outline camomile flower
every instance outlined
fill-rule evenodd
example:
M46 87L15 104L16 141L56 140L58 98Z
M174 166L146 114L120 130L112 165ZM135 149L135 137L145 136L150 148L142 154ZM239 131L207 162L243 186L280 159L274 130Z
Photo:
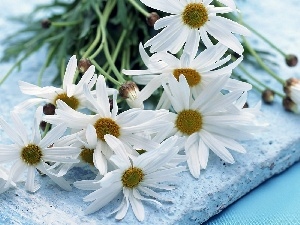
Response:
M175 113L170 116L169 120L174 122L174 128L173 132L177 135L185 137L185 151L187 158L187 162L190 172L195 178L199 178L201 168L205 169L207 165L209 154L209 148L218 156L225 161L229 163L234 163L234 159L228 149L234 150L238 152L245 153L244 147L235 140L247 139L252 136L252 133L257 130L258 126L255 122L256 118L256 113L252 113L248 110L244 111L234 105L234 104L241 96L243 92L236 91L223 95L218 94L228 79L228 76L223 76L210 82L201 92L196 98L192 98L188 82L184 76L180 75L178 82L172 75L169 79L168 84L163 84L166 93L172 104Z
M156 135L154 134L169 130L172 125L169 122L160 120L157 116L160 111L144 110L137 108L128 110L118 114L118 108L116 100L116 95L113 95L112 104L112 110L108 97L104 77L100 75L98 78L96 85L96 98L94 98L86 86L85 86L84 90L86 97L90 103L96 110L94 115L88 115L74 110L62 101L58 100L57 103L56 115L49 115L44 117L44 120L52 124L58 124L62 123L66 124L69 128L81 130L85 130L87 137L97 136L97 142L93 157L93 163L103 176L107 171L107 160L112 156L113 151L107 144L104 138L105 134L111 134L124 143L127 148L129 155L135 155L138 153L131 150L133 145L144 150L155 148L158 144L158 143L136 134L146 132Z
M143 101L150 97L153 92L165 82L167 77L171 74L178 80L180 75L184 75L191 89L192 95L197 96L203 88L209 84L213 80L223 75L231 74L233 69L244 59L241 57L232 63L227 65L226 65L232 57L228 56L222 59L228 48L221 44L217 44L209 47L196 56L197 52L195 51L191 52L190 54L186 52L186 48L185 47L183 53L179 59L171 54L166 52L160 52L149 57L140 43L139 50L142 58L147 68L146 70L122 70L124 74L133 76L133 80L139 84L146 85L141 91L135 101ZM233 79L228 79L223 88L221 89L232 91L240 90L243 91L247 91L251 89L251 85L250 84ZM163 92L161 100L166 101L166 96Z
M142 0L140 1L149 7L172 14L156 21L153 27L157 30L164 28L163 30L145 43L145 47L151 46L150 51L152 52L169 51L174 54L178 52L185 43L189 52L194 49L198 49L200 38L206 47L213 46L212 42L209 37L208 34L213 37L221 43L231 49L235 52L241 55L243 51L243 47L233 33L244 35L248 35L250 32L243 26L229 19L216 15L222 13L227 13L235 11L236 9L233 1L223 0L221 2L230 7L216 7L210 4L213 0L188 0L184 1L178 0L167 0L163 1L159 0Z
M36 112L36 117L34 122L33 133L31 139L28 135L26 129L19 116L13 111L11 115L14 127L12 127L0 117L0 126L10 138L14 144L6 145L0 145L0 163L14 163L10 169L6 184L1 188L0 192L10 186L12 181L19 180L26 170L26 178L25 187L27 191L34 192L40 187L35 185L35 174L37 169L48 176L57 184L62 188L66 190L71 190L69 183L61 177L57 176L62 176L61 171L56 170L56 168L47 164L46 162L57 163L73 163L79 161L75 158L69 156L78 154L78 148L68 146L64 147L50 147L55 141L63 135L67 127L61 124L53 128L42 139L39 128L39 124L42 113L42 108L39 107Z
M116 169L108 173L99 181L90 181L90 185L87 181L79 181L74 183L75 187L86 190L95 190L93 192L84 198L84 201L93 201L84 212L86 215L97 211L113 200L119 193L123 193L123 198L120 206L112 213L117 213L115 218L119 220L124 218L130 205L136 217L139 221L143 221L145 217L145 210L142 201L154 202L160 206L161 204L158 200L164 200L161 196L154 191L158 189L163 190L172 190L174 187L162 182L172 182L179 179L175 176L179 173L186 170L184 166L175 166L171 168L163 168L177 154L179 149L174 145L177 141L177 137L174 136L161 143L155 150L147 152L135 158L130 160L125 152L127 152L126 148L120 140L109 134L104 137L108 145L113 149L116 154L109 159L116 165ZM146 198L142 195L149 196L153 198Z
M25 109L43 102L46 103L50 103L55 106L57 100L62 100L72 108L76 110L82 108L86 107L87 101L83 93L83 85L87 83L89 90L93 87L96 81L96 76L94 75L95 69L93 65L89 67L87 71L83 75L78 83L79 84L74 84L75 80L74 81L77 67L77 60L75 55L70 58L70 59L67 65L63 81L62 88L53 87L53 86L40 87L23 81L19 81L19 86L22 93L29 95L33 95L38 98L29 99L21 103L15 107L15 110L20 110Z

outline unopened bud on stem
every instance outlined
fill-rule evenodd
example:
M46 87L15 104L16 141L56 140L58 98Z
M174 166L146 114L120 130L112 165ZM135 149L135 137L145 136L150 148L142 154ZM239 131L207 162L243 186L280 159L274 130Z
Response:
M51 26L51 21L47 19L43 19L41 22L41 24L42 28L47 29Z
M270 90L271 89L267 89L263 91L262 94L262 100L265 102L263 103L269 104L273 103L275 95L274 91Z
M290 97L286 96L287 97L283 98L282 104L286 111L288 111L296 113L298 112L298 108L296 104L297 103L294 103Z
M78 62L78 66L77 66L79 71L82 73L85 73L92 64L90 60L88 59L87 59L83 58L85 59L80 59Z
M293 67L297 65L298 61L298 60L297 56L293 55L294 54L291 54L287 55L285 59L286 63L289 67Z
M156 21L160 18L158 14L155 12L151 12L149 17L146 18L147 24L152 27L153 27Z
M48 103L44 105L43 108L43 113L46 115L54 115L55 113L55 109L56 109L55 105L51 104L52 103Z

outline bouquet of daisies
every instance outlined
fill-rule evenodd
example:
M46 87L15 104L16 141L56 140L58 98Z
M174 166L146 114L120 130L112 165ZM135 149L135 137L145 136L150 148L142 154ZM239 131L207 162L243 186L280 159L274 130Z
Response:
M160 195L160 191L171 191L178 182L178 173L189 172L195 179L199 178L201 170L208 169L209 154L214 153L227 163L235 163L230 151L245 153L246 149L237 141L250 139L261 126L256 119L260 112L260 105L250 108L245 107L248 92L252 86L245 82L231 78L232 71L243 59L243 47L234 34L247 35L249 30L238 23L219 15L238 12L233 0L219 0L219 6L215 6L212 1L198 0L140 0L147 6L170 14L157 20L154 24L154 28L161 31L145 42L137 46L144 66L140 68L126 68L126 64L121 66L122 75L114 65L107 66L107 71L97 64L96 59L88 60L93 54L87 49L84 59L78 62L75 55L70 58L63 76L61 87L48 86L42 87L22 81L18 83L22 92L33 97L17 105L11 112L12 125L0 118L0 125L10 138L13 143L8 145L0 144L0 164L9 166L0 167L0 193L17 186L21 182L25 182L25 189L30 192L35 192L40 188L35 182L35 175L45 174L64 190L71 190L70 183L63 177L71 169L84 164L90 168L95 178L91 180L79 180L72 184L77 188L92 191L82 200L92 202L85 210L86 214L94 213L109 203L119 194L124 194L121 203L112 213L118 219L124 219L130 205L138 221L144 220L145 215L143 201L149 201L161 206L165 199ZM37 106L33 123L32 134L28 134L19 114ZM105 35L105 21L99 25L99 34ZM114 1L101 2L107 11ZM238 56L232 62L228 51L234 52ZM106 11L95 10L101 20ZM108 54L107 44L97 43ZM158 101L148 101L154 95L159 96ZM123 99L127 104L127 108L119 105ZM137 8L142 5L130 0ZM108 60L114 61L114 56L108 56Z

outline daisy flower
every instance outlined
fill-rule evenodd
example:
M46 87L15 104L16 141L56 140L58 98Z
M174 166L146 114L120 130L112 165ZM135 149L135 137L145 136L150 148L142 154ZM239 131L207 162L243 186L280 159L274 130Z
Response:
M95 68L92 64L88 69L81 78L78 84L74 84L75 80L74 81L77 67L77 60L75 55L70 58L70 59L67 65L63 81L62 88L53 87L53 86L40 87L23 81L19 81L19 85L21 92L25 94L37 96L38 98L29 99L21 103L15 107L15 110L22 111L20 110L25 109L43 102L52 104L55 106L57 100L62 100L72 108L76 110L82 108L86 107L87 101L83 93L83 85L87 83L89 90L94 86L96 79L95 74L94 76Z
M165 165L177 154L179 149L174 145L177 141L177 137L173 136L162 143L154 150L143 154L131 160L128 157L126 153L126 148L120 140L109 134L104 136L108 145L115 151L116 155L112 156L110 160L116 165L116 169L108 173L99 181L91 181L90 185L85 181L79 181L74 183L75 187L86 190L96 190L84 198L84 201L94 201L84 212L88 214L92 213L100 209L113 200L119 193L123 193L123 198L120 205L112 214L117 212L115 219L124 219L130 204L134 213L134 214L139 221L143 221L145 216L144 207L141 201L149 201L161 205L161 203L156 200L162 200L161 196L152 189L170 190L174 187L161 182L175 181L179 179L175 176L179 173L186 170L184 166L178 166L170 168L164 168ZM154 198L145 198L142 194L149 196Z
M197 96L203 88L209 84L213 80L223 75L231 74L233 69L244 59L241 57L232 63L227 65L226 65L232 57L229 56L222 58L228 48L221 44L214 45L208 48L196 56L197 52L195 51L188 54L185 47L183 53L179 59L169 53L165 52L157 53L149 57L140 43L139 50L142 58L147 68L146 70L122 70L124 74L133 76L133 80L139 84L146 85L141 91L135 101L143 101L150 97L150 96L167 78L171 74L178 80L180 74L184 75L191 89L193 95ZM233 79L228 79L223 88L225 90L233 91L238 90L247 91L251 89L251 85L250 84ZM164 93L162 96L162 100L166 97Z
M116 99L116 95L113 95L112 104L112 110L111 108L106 88L106 84L103 76L99 76L96 85L96 98L94 98L86 86L85 86L84 90L86 97L96 110L94 115L87 115L74 110L62 101L58 100L58 109L56 109L56 115L49 115L44 117L44 120L52 124L57 124L62 123L66 124L69 128L81 130L85 130L87 136L92 137L97 135L97 142L93 157L93 163L102 175L107 172L107 160L112 156L113 152L107 144L104 138L105 134L110 134L114 136L124 143L128 148L128 154L133 155L138 154L129 147L133 145L144 150L155 148L158 144L158 143L136 134L146 132L153 134L169 130L172 125L166 121L162 121L156 116L159 111L145 110L139 109L137 108L128 110L119 114Z
M195 98L191 97L190 89L187 80L181 74L178 81L171 75L168 84L162 84L172 104L173 108L176 113L172 114L169 119L174 122L174 134L185 137L185 150L188 166L191 173L195 178L199 177L201 168L206 169L210 149L223 160L229 163L234 163L234 160L228 149L234 150L238 152L245 153L245 148L233 139L246 139L250 137L252 133L258 128L255 123L255 114L248 110L245 112L233 104L241 97L243 92L239 91L231 92L225 95L219 94L222 87L228 80L228 76L223 76L214 80L202 90L202 92Z
M243 51L243 47L233 33L244 35L248 35L250 32L243 26L229 19L216 15L219 13L228 13L236 10L234 2L231 0L221 0L219 1L230 7L216 7L210 4L213 0L188 0L184 1L178 0L167 0L163 1L159 0L142 0L140 1L149 7L171 14L156 21L153 27L157 30L164 28L162 31L145 43L145 47L151 46L150 51L152 52L169 51L174 54L178 52L185 42L190 52L193 48L199 49L198 48L200 37L206 47L212 46L213 44L208 35L210 35L223 44L237 53L241 55Z
M61 172L56 170L55 166L50 166L45 162L57 163L73 163L79 161L69 156L78 154L78 148L68 146L64 147L50 147L57 139L63 135L66 129L65 125L59 125L51 129L42 139L39 128L39 124L42 113L42 109L40 106L36 112L36 117L34 122L33 133L31 139L28 135L26 129L19 116L14 112L11 113L14 127L12 127L0 117L0 125L13 142L13 144L7 145L0 145L0 154L1 156L0 163L9 163L14 162L9 172L6 185L2 188L6 188L10 185L12 181L18 180L25 171L27 171L25 187L27 191L34 192L40 187L35 186L35 177L36 169L47 175L57 184L65 190L70 190L71 188L68 182L59 176L63 175Z

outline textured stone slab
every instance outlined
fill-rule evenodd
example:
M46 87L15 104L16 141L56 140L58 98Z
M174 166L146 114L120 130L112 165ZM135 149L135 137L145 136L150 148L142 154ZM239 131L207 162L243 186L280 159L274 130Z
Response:
M207 169L203 171L199 180L192 178L189 173L182 173L179 178L181 182L175 190L171 192L162 193L166 198L171 199L172 203L166 202L162 208L158 208L154 205L145 202L146 214L146 220L141 224L196 224L205 221L244 195L267 179L284 170L300 159L300 145L299 116L283 111L279 100L272 106L263 106L262 110L266 121L270 124L268 128L258 136L256 140L242 143L248 151L246 154L233 153L236 163L232 165L227 164L211 154ZM88 216L83 216L83 210L87 205L81 199L90 192L75 189L71 192L63 191L46 177L39 177L38 181L42 187L36 194L30 194L20 189L12 189L5 193L0 195L1 210L0 217L0 224L114 224L118 222L112 217L106 216L119 205L120 197L100 211ZM288 4L280 2L272 5L273 0L267 0L262 2L254 1L243 3L240 8L245 15L245 19L258 28L263 27L265 34L278 40L282 40L283 47L288 47L291 40L299 43L300 35L289 34L293 29L287 29L288 33L276 36L275 33L287 24L294 23L282 14L280 20L284 21L285 25L280 23L275 26L257 18L265 18L270 17L284 7L300 7L299 1L295 0ZM15 72L0 89L0 100L1 104L0 113L4 118L9 119L9 112L13 106L26 98L20 94L17 85L17 80L22 79L35 84L36 78L31 74L39 70L44 54L42 51L38 56L28 60L20 72ZM66 178L72 181L83 179L92 179L93 175L84 168L78 168L71 171ZM124 220L117 224L138 224L130 208ZM279 62L280 73L284 74L287 78L296 74L296 69L291 70L285 67L283 63ZM1 17L0 28L5 33L11 30ZM259 97L256 93L251 93L250 102L252 106L258 101ZM1 74L9 69L10 64L1 63L0 68ZM32 114L24 114L24 120L30 126L32 118ZM4 12L8 12L14 8L9 1L5 0L7 3ZM7 142L6 136L0 131L1 142ZM29 4L19 0L14 3L19 6ZM43 81L48 85L52 78L48 77ZM252 71L258 74L264 75L261 71ZM293 15L294 10L290 10L288 15ZM272 83L268 78L262 78L267 82ZM255 14L255 18L249 16ZM48 71L51 74L53 68ZM292 39L288 38L293 35Z

